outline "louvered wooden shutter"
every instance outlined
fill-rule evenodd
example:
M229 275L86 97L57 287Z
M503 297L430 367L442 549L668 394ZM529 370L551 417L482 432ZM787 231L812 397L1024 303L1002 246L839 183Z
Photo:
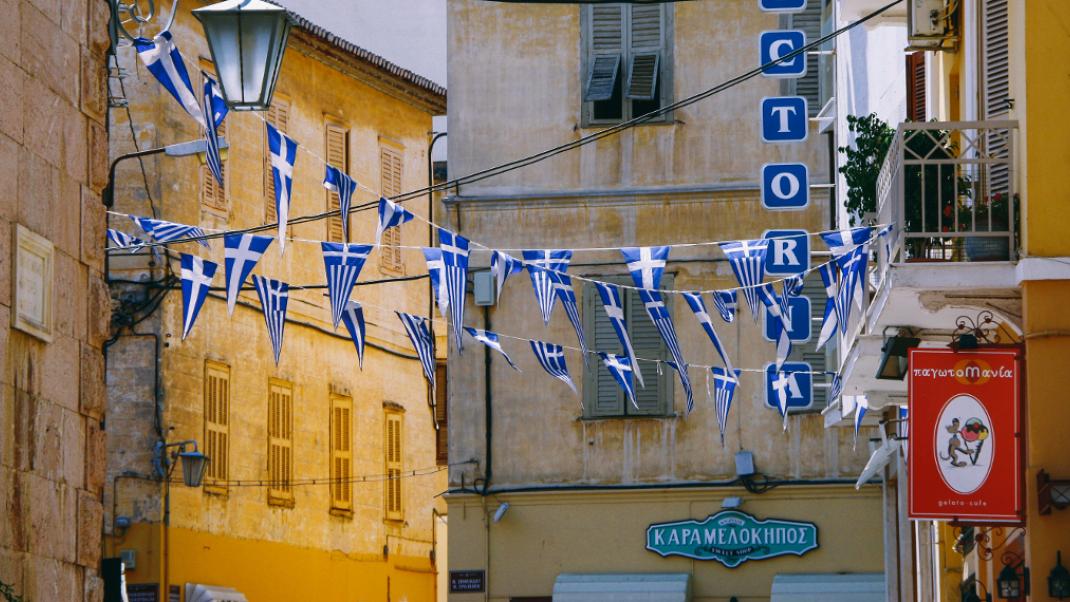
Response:
M623 48L623 36L624 18L623 7L619 5L597 5L589 8L591 15L588 34L589 44L589 70L583 97L584 102L609 100L613 96L620 73Z
M400 415L388 412L386 420L386 431L384 441L384 451L387 480L385 482L385 499L386 518L393 520L401 520L403 516L402 487L402 424Z
M336 123L328 122L325 126L325 144L326 154L325 158L328 163L348 174L348 154L347 150L348 134L346 129ZM349 217L332 216L327 218L327 240L333 242L344 242L342 220ZM338 194L334 191L326 190L327 202L327 211L338 211L340 207Z
M339 510L352 511L352 484L349 480L352 475L352 441L351 437L352 419L352 400L348 397L333 395L331 399L331 422L330 426L331 434L331 508Z
M635 100L653 100L656 96L661 54L664 36L663 27L663 8L661 4L631 5L629 69L626 90L626 97Z
M926 69L925 54L922 50L906 55L907 111L907 121L926 121Z
M400 151L390 146L380 145L381 184L380 189L381 194L391 199L401 194L402 190L402 156ZM387 272L397 274L402 273L404 266L401 253L401 233L402 227L395 227L387 230L383 233L380 250L380 269Z
M584 408L588 416L619 416L624 414L625 397L619 386L599 357L591 356L584 373ZM592 349L620 354L622 349L611 322L605 312L599 295L594 285L583 287L583 321L587 337Z
M434 412L437 426L436 437L436 463L440 466L448 466L448 376L447 365L444 361L436 363L435 408Z
M274 223L278 220L275 200L275 193L274 178L271 164L269 147L265 127L264 148L264 223ZM276 94L267 112L266 118L268 122L284 133L288 131L289 123L290 106L289 102L281 98Z
M648 314L639 296L638 290L627 290L626 312L631 341L637 357L653 359L657 358L664 359L668 357L666 347L661 337ZM663 366L660 376L656 364L641 360L639 364L646 387L640 387L636 380L636 400L639 408L629 407L627 413L653 415L669 413L672 405L671 390L671 368ZM671 297L666 300L666 307L670 307Z
M808 112L811 117L817 115L822 107L820 64L820 55L807 53L806 58L807 68L806 75L801 78L784 80L788 93L807 98ZM801 12L784 16L783 21L787 29L802 30L805 34L807 44L820 38L822 34L822 7L824 0L807 0L806 8Z
M999 120L1008 118L1010 107L1010 100L1008 6L1007 0L984 0L982 11L983 26L982 45L982 102L983 120ZM989 197L996 194L1008 195L1010 191L1010 173L1008 163L990 165L987 177L987 193ZM1009 140L999 131L991 133L986 141L988 155L1000 159L1007 159L1010 153Z
M205 366L204 401L204 453L208 459L204 485L205 490L210 493L225 493L227 489L229 458L230 367L217 362L206 361Z
M201 166L202 194L202 202L204 207L220 215L226 215L228 209L224 186L220 186L209 168L206 164ZM226 124L225 122L217 128L217 136L224 139L226 135ZM226 162L221 160L221 169L225 179L226 169Z
M290 504L293 499L292 482L293 460L293 435L292 384L280 382L270 382L269 387L268 420L268 466L269 480L268 497L269 503Z

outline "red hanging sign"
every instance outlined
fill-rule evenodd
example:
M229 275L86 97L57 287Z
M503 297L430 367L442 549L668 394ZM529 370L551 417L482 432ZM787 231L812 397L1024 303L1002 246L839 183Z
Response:
M1024 520L1021 456L1022 450L1020 387L1021 350L1016 348L982 349L956 352L950 349L910 349L908 379L909 411L909 513L910 519L937 519L971 522L1020 522Z

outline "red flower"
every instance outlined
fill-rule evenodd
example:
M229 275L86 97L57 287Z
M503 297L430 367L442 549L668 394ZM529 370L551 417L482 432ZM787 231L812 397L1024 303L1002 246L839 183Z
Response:
M951 217L952 212L952 208L951 205L946 205L943 210L943 213L945 217Z

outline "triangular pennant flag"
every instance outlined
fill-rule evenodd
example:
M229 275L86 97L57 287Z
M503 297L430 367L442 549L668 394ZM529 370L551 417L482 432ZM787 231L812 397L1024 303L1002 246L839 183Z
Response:
M771 283L765 283L755 289L767 312L766 320L777 320L779 325L772 328L777 334L777 341L776 370L780 370L790 354L792 346L790 339L790 315L782 310L782 306Z
M289 293L289 287L287 283L254 275L252 277L261 304L269 336L271 341L276 365L278 365L281 353Z
M769 243L767 238L757 240L745 240L720 243L720 247L726 256L739 283L753 318L756 322L760 305L756 288L764 278L766 257Z
M280 255L284 252L289 211L291 206L293 175L297 153L298 143L274 127L270 123L266 123L270 161L274 186L276 213L278 224L278 235L280 247Z
M694 403L693 390L691 382L687 372L687 366L681 369L679 364L674 361L666 361L665 363L676 370L682 386L685 392L686 400L686 412L688 416L693 411Z
M827 297L822 325L817 344L815 349L820 349L835 333L838 327L839 321L838 301L839 297L839 274L834 262L829 262L820 266L818 270L824 286Z
M496 299L499 299L505 283L510 276L519 272L523 269L523 263L517 259L506 253L499 251L493 251L491 257L490 268L491 272L494 276L496 284Z
M107 239L115 245L111 248L124 249L128 249L132 253L138 250L145 244L144 241L124 232L113 229L107 229Z
M202 98L202 109L205 116L204 125L204 134L206 142L206 164L221 188L224 188L223 169L218 137L218 129L222 124L228 110L226 104L219 91L214 79L202 70L202 76L204 83Z
M788 421L788 404L789 394L794 390L798 390L799 386L794 372L777 371L776 377L771 385L777 396L778 408L783 418L783 430L787 431Z
M720 356L726 368L730 371L734 369L726 351L719 338L713 326L711 317L708 313L701 294L696 292L687 292L682 294L716 350Z
M635 408L639 409L636 397L635 389L632 377L633 371L630 357L600 352L597 354L602 358L604 365L624 391L630 401Z
M375 242L378 247L381 243L382 233L386 230L393 227L397 227L412 220L415 216L410 212L387 198L384 197L379 199L378 212L378 223Z
M713 293L714 303L723 321L727 323L732 323L738 306L737 293L735 290L718 290Z
M636 287L650 290L659 289L665 267L670 251L670 247L666 246L658 247L628 247L620 249Z
M442 275L444 267L442 256L442 251L439 247L428 248L426 247L422 249L426 261L431 287L434 292L435 301L440 313L444 319L448 318L449 298L445 280Z
M225 255L226 287L228 314L232 316L238 296L246 280L272 241L272 237L244 233L242 234L229 234L224 237Z
M608 283L595 281L594 283L602 301L604 309L627 357L632 361L633 373L641 386L645 387L641 370L636 359L634 350L628 334L623 305L619 287Z
M572 250L523 250L522 255L527 267L537 301L545 324L549 324L556 296L554 284L556 273L566 271L572 255Z
M724 439L727 428L727 422L735 391L739 382L740 370L729 370L713 367L711 369L713 376L714 400L722 447L724 446Z
M554 285L556 293L561 302L572 325L576 334L578 340L585 365L587 364L587 357L589 352L587 346L577 304L577 298L571 283L571 277L566 274L555 274L555 280Z
M191 116L201 125L205 123L201 106L193 89L190 77L181 54L173 41L171 31L164 31L151 40L139 38L133 42L139 57L148 70L183 108Z
M788 315L790 311L790 298L801 296L803 292L805 284L803 275L794 275L784 278L781 283L782 291L780 298L783 314Z
M867 411L867 401L862 397L856 404L855 412L853 421L854 431L854 444L856 447L859 432L862 422Z
M356 348L358 355L359 368L363 369L363 359L366 336L366 328L362 306L358 303L354 301L348 301L342 314L341 321L345 326Z
M547 373L568 385L573 392L577 394L577 390L569 375L565 359L563 346L536 340L529 341L535 356L542 367Z
M439 228L439 238L443 264L442 280L445 284L449 301L449 307L452 319L456 345L459 352L462 348L463 340L463 329L467 275L469 256L469 240L451 231Z
M687 370L688 365L684 359L678 338L670 315L659 291L639 289L639 294L648 315L653 322L661 337L666 344L675 363L679 366L678 373L680 379L686 391L691 391L691 386ZM689 404L689 411L693 404L692 400Z
M350 209L353 195L358 185L355 180L334 166L327 165L323 185L326 189L336 193L339 200L339 214L344 240L349 241L348 229Z
M828 372L827 375L831 375L832 378L830 384L827 396L826 405L831 405L838 399L840 399L842 395L843 385L841 376L837 373Z
M366 260L372 249L372 245L321 242L322 251L326 274L328 293L331 306L333 327L337 328L350 297L352 290Z
M862 300L861 296L868 254L864 246L859 246L838 257L834 260L839 271L839 287L837 293L837 307L839 323L841 334L846 333L850 319L852 303L856 296L860 309Z
M202 238L207 235L201 228L157 219L130 215L131 220L137 225L156 242L162 243L191 238L196 238L198 243L206 248L210 248L208 242Z
M395 311L401 321L416 351L421 363L424 375L434 393L436 385L435 372L435 359L434 340L431 334L427 318L406 313Z
M184 340L191 330L210 289L211 282L218 266L214 263L193 255L181 254L180 260L181 270L181 284L183 307L183 324L182 339Z
M496 333L470 327L464 327L464 331L468 333L469 335L489 348L494 350L501 354L512 368L517 371L521 371L501 346L499 335Z
M825 232L820 233L820 236L828 247L834 258L838 257L850 251L856 246L866 242L870 239L874 228L870 226L859 227Z

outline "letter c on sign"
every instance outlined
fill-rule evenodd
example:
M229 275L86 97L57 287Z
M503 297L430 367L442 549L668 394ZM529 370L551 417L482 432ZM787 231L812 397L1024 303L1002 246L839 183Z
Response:
M769 50L772 60L778 60L785 54L787 54L794 50L791 41L786 39L780 39L770 43ZM799 57L797 56L781 63L782 66L787 67L793 67ZM784 52L780 49L785 47L788 47Z

